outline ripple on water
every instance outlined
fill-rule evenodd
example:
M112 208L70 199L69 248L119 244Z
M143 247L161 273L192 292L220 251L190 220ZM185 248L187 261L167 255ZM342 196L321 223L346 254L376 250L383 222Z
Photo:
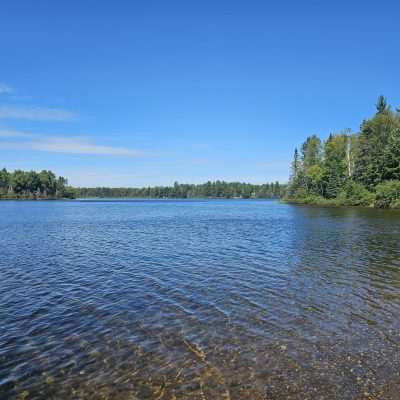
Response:
M122 399L303 399L395 399L400 390L400 242L400 213L371 210L295 207L268 201L130 201L122 202L2 202L0 210L0 321L0 398L37 399L51 398Z

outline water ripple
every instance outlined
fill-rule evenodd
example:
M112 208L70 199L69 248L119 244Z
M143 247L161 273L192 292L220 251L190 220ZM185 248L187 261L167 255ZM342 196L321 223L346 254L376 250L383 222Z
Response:
M400 213L358 209L326 209L290 206L268 201L195 201L13 202L1 202L0 213L0 398L12 399L291 399L397 399L400 385Z

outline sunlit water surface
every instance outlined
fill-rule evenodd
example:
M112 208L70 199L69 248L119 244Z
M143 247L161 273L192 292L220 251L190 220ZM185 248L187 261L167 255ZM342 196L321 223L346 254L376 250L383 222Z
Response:
M0 202L0 399L11 399L357 399L400 399L400 212L363 209L334 209L292 206L272 201L138 201Z

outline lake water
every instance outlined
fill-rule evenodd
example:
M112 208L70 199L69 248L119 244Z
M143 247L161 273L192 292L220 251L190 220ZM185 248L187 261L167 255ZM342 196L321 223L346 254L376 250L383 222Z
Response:
M400 399L400 212L362 209L334 209L285 205L274 201L229 200L207 201L138 201L0 202L0 399L264 399Z

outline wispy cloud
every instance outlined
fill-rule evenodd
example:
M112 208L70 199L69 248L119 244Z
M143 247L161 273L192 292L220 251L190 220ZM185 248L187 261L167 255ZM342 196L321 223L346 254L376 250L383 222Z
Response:
M38 151L55 153L76 154L115 156L139 156L144 154L144 152L136 149L101 145L93 142L89 139L76 136L68 137L41 135L33 134L29 132L10 130L0 130L0 138L11 139L26 139L15 141L7 141L0 143L0 147L9 149Z
M88 141L84 141L81 139L57 138L50 138L46 139L43 139L36 141L30 143L30 148L34 150L59 153L84 154L99 155L124 156L135 156L142 155L142 151L121 147L105 146L92 143Z
M13 130L5 129L0 129L0 138L25 138L30 137L33 135L31 133Z
M77 115L74 113L65 110L52 108L30 107L22 107L6 106L2 106L0 109L0 119L21 119L41 121L71 121L77 119Z
M10 94L14 92L14 89L9 86L2 83L0 83L0 94Z

